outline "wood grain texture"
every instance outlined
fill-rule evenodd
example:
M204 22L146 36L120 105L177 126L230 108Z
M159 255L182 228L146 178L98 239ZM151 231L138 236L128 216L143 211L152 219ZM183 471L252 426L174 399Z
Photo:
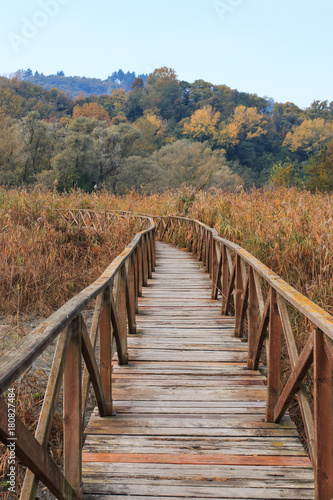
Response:
M183 498L240 499L314 499L313 473L311 463L300 442L294 425L287 413L280 424L265 422L265 411L267 393L266 380L258 370L247 370L247 344L234 337L234 318L220 315L221 301L211 299L211 284L201 265L189 254L165 244L156 243L156 269L144 287L138 305L139 314L136 318L137 333L128 339L128 366L114 365L112 385L115 417L100 418L95 410L87 427L83 456L83 480L86 499L119 499L127 496L132 499L179 499ZM219 264L212 254L213 261L212 276ZM209 256L209 242L206 238L205 258ZM222 268L226 252L222 248Z

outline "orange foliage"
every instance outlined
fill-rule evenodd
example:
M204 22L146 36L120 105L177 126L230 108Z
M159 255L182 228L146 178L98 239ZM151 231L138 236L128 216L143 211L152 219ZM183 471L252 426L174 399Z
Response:
M77 118L82 116L90 118L95 118L104 121L110 121L110 118L107 112L104 108L104 107L96 103L86 103L81 106L80 105L76 105L73 110L73 118Z

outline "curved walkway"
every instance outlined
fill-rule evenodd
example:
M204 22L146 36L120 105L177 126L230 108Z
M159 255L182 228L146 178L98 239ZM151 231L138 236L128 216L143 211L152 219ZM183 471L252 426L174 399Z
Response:
M220 303L210 299L210 280L193 256L164 243L157 243L157 262L156 271L140 299L137 320L138 333L128 339L130 365L114 367L113 397L116 417L99 418L96 409L87 428L83 456L83 476L85 499L155 499L174 500L183 498L204 499L314 499L312 466L299 440L296 428L287 415L280 424L265 423L266 379L259 372L247 370L246 363L247 344L233 337L233 318L220 316Z

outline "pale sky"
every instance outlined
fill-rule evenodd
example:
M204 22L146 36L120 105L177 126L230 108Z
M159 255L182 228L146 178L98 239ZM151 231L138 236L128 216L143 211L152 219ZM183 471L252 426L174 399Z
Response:
M15 2L2 2L0 9L0 74L9 74L21 68L50 74L62 70L68 75L105 78L119 68L140 73L148 73L161 66L174 67L180 79L191 82L199 78L215 84L224 84L239 90L273 98L277 102L291 101L302 107L308 107L314 99L333 101L333 66L332 61L333 37L332 32L333 0L153 0L15 0Z

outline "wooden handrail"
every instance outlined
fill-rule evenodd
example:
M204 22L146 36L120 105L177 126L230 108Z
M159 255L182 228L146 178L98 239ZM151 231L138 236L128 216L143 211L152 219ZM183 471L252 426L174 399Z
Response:
M218 236L217 231L199 221L186 218L170 216L154 216L159 239L166 238L176 244L180 241L204 263L212 281L212 298L217 300L219 292L222 299L221 314L226 315L233 306L235 318L235 336L243 336L244 322L247 313L248 361L248 369L257 369L263 347L266 341L268 385L266 415L267 421L280 422L293 396L297 394L315 474L315 500L331 500L333 496L333 409L332 382L333 356L333 317L296 290L275 273L244 249L238 245ZM299 355L289 316L288 306L295 310L312 325L312 331L304 348ZM291 374L282 391L281 374L280 375L282 336L284 336L290 360ZM312 365L314 366L314 405L312 410L303 380ZM266 284L263 288L261 281Z
M146 224L147 228L137 233L131 242L96 281L66 303L29 335L17 344L15 348L2 356L0 366L0 394L4 393L32 364L57 337L58 341L35 436L28 430L20 419L16 419L15 447L17 456L28 469L22 489L21 500L34 500L39 480L43 482L58 499L65 500L82 498L82 449L82 426L87 405L90 382L92 384L100 416L113 415L111 365L114 336L119 364L127 364L127 335L136 332L135 316L141 291L155 267L155 227L153 219L145 216L136 216ZM64 469L62 473L47 453L47 446L62 380L64 396ZM58 214L67 221L80 227L88 227L97 230L107 230L115 215L112 211L62 210ZM0 396L0 440L8 445L8 406ZM92 324L89 332L81 312L95 300ZM95 350L98 340L100 349L99 366L95 358ZM82 373L82 358L85 365Z

